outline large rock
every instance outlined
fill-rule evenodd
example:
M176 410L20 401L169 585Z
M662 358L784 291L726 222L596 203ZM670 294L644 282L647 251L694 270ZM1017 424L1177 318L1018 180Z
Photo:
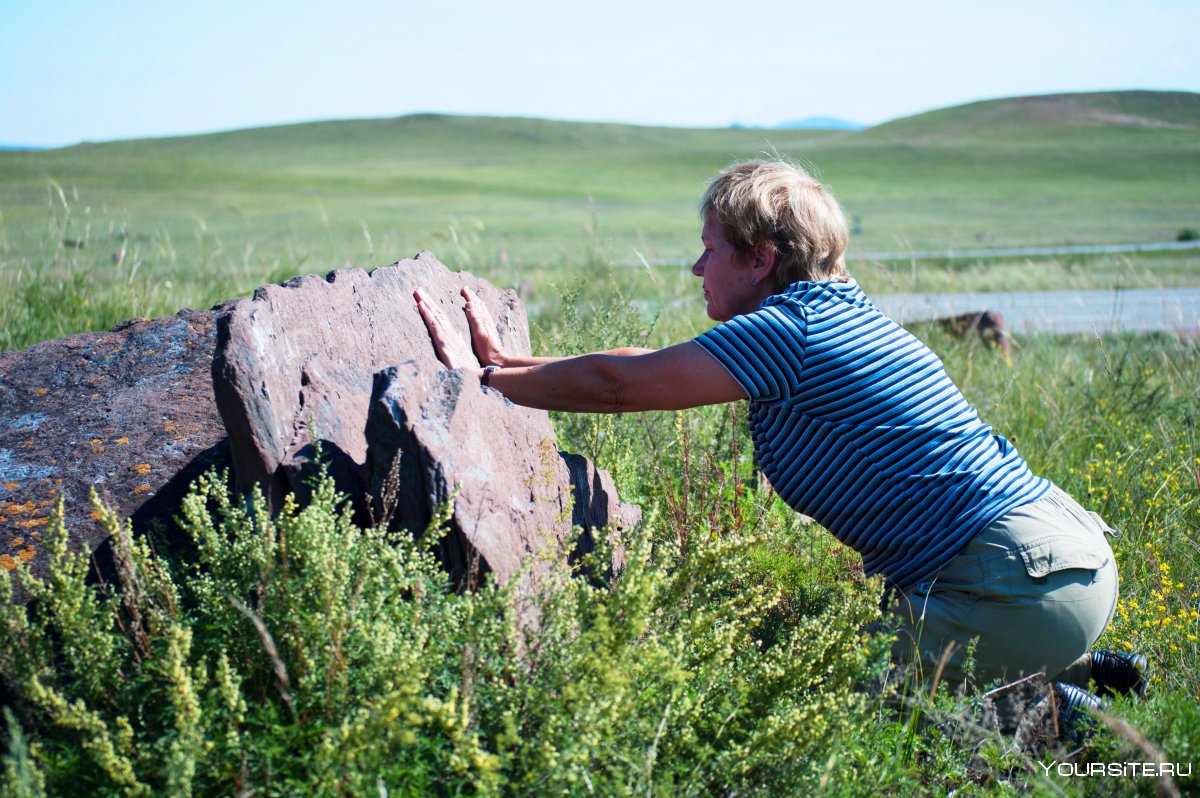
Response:
M399 480L393 503L398 523L420 532L437 506L453 494L452 534L443 542L443 560L460 579L475 565L507 580L531 552L561 550L574 524L586 529L580 550L590 548L590 535L610 523L631 528L641 516L638 508L618 505L610 477L579 456L559 454L547 413L513 406L495 392L483 392L473 374L446 371L437 358L413 297L414 289L438 304L461 335L469 335L459 290L466 284L489 306L504 348L512 354L530 353L525 311L517 297L467 273L452 273L428 252L372 272L339 269L323 279L312 275L258 290L253 299L230 304L218 321L218 344L213 363L214 389L230 437L237 483L245 491L258 484L275 507L288 492L303 492L317 447L340 489L352 498L360 522L379 520L381 508L368 506L367 496L381 496L387 471L399 453Z
M502 291L467 273L452 274L431 253L425 253L368 274L358 269L333 271L326 279L311 275L259 289L251 299L231 303L218 320L218 344L212 367L213 386L232 446L237 485L245 491L258 484L276 508L286 492L302 491L317 441L340 488L358 498L366 492L366 424L374 374L383 368L414 359L433 368L439 364L411 294L418 286L430 300L442 303L446 314L465 336L467 328L459 292L463 284L473 289L492 311L502 343L512 353L529 354L528 326L523 308L513 291Z
M47 568L41 538L55 504L62 498L73 545L94 552L108 537L92 515L89 498L92 487L123 517L132 517L136 528L170 517L191 480L211 466L227 461L228 448L211 389L210 365L216 337L213 311L184 310L172 318L129 321L107 332L82 334L38 344L25 350L0 354L0 553L0 567L11 571L18 562L27 562L34 573L44 577Z
M594 549L594 533L608 526L617 533L633 528L641 518L638 507L620 504L610 477L581 456L559 453L547 412L513 405L495 390L482 388L474 371L428 368L411 361L376 374L368 421L368 458L376 517L390 517L394 523L412 529L423 530L441 505L451 503L450 532L441 542L441 556L457 583L471 582L473 574L493 573L501 581L508 581L527 559L529 584L537 583L555 563ZM388 503L387 479L394 472L400 489ZM572 527L582 527L582 537L573 540ZM619 546L613 566L620 566Z

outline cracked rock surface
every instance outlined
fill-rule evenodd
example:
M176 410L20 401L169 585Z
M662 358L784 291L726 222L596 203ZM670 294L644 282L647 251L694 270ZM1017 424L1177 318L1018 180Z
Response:
M76 548L94 553L108 537L93 516L89 496L92 489L122 517L133 517L135 528L172 515L191 481L210 467L228 462L228 447L211 388L210 365L216 339L213 311L183 310L174 317L126 322L106 331L43 342L20 351L0 353L0 567L11 570L24 561L38 577L47 575L42 538L56 504L62 499L66 524Z

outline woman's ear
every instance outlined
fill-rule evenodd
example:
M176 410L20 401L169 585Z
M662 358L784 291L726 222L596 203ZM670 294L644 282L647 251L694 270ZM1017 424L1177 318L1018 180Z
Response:
M770 242L762 242L755 245L751 251L752 257L751 268L753 272L753 277L757 283L766 283L773 274L778 255L776 248Z

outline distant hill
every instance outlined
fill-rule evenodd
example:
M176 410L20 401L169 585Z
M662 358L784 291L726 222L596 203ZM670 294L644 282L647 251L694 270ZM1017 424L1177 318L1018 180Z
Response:
M859 131L803 129L670 128L513 118L421 114L389 119L327 121L181 137L82 144L38 152L0 152L0 238L44 235L48 180L94 211L87 221L98 231L97 208L113 209L102 225L152 243L166 237L179 262L208 263L212 253L256 230L251 257L275 260L288 247L313 264L342 264L365 244L394 257L427 248L484 263L553 264L578 256L580 219L599 219L599 243L620 258L634 250L664 257L688 256L695 247L696 201L708 178L733 161L777 155L804 164L830 185L855 222L854 246L866 251L958 249L1165 241L1198 224L1200 184L1200 94L1160 92L1117 92L994 100L938 110Z
M1067 130L1200 130L1200 94L1187 92L1133 91L1060 94L1016 97L983 101L931 111L890 121L869 129L870 138L882 136L912 140L986 137L1019 133L1023 138L1038 137L1039 133L1055 135Z
M776 125L775 129L803 129L855 131L865 129L866 125L842 119L822 116L811 116L803 119L786 121Z

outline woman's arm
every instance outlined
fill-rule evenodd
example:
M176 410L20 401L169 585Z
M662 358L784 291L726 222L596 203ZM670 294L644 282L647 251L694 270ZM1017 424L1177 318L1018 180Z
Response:
M463 287L460 292L465 300L464 310L471 334L471 344L482 366L494 365L506 368L542 365L563 360L563 357L543 357L508 355L504 353L496 336L497 327L487 307L470 289ZM623 356L646 354L653 351L649 349L626 347L607 351L603 354Z
M493 333L496 328L483 304L464 288L463 292L475 353L479 355L478 363L468 346L443 317L438 307L427 304L418 290L414 295L439 357L450 368L479 368L479 362L503 367L490 375L489 384L515 403L543 409L585 412L625 412L647 410L670 410L745 399L747 394L715 359L695 343L687 342L661 350L627 348L569 358L509 358L501 351Z
M745 392L719 363L696 343L686 342L665 349L632 355L596 353L525 367L503 368L491 374L489 384L515 403L543 409L583 412L624 412L654 410L673 410L745 399Z

